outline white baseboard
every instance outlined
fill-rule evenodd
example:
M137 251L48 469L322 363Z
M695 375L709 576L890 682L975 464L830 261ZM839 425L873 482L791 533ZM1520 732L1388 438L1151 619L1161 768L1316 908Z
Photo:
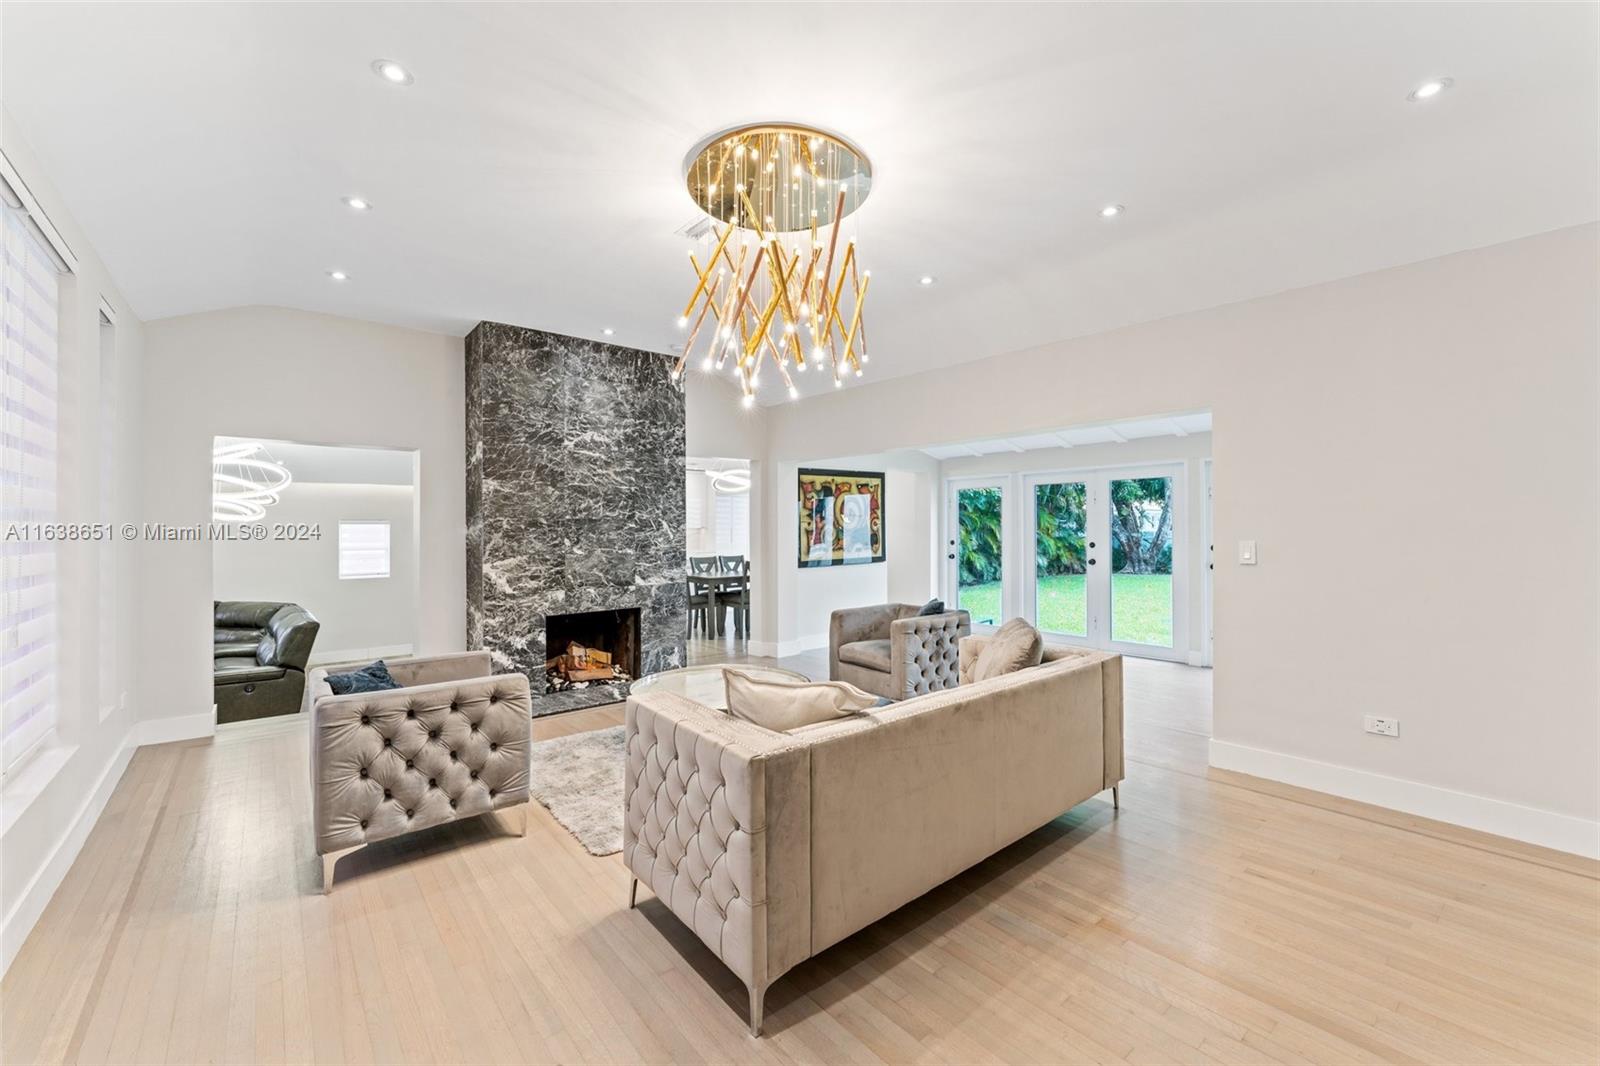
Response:
M1591 858L1600 858L1600 823L1505 801L1253 747L1212 739L1208 750L1211 766L1350 799Z
M130 736L112 757L45 861L33 876L13 907L0 923L0 975L7 970L77 857L130 761L135 747Z
M181 741L214 736L216 728L216 715L214 704L210 711L197 714L142 721L135 723L130 740L130 748L135 747Z

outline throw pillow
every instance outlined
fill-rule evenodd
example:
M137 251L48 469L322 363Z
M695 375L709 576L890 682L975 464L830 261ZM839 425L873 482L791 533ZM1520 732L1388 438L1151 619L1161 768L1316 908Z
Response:
M917 616L928 616L941 614L945 613L945 607L944 602L940 599L935 598L930 600L918 610Z
M381 659L355 671L326 675L326 680L335 695L392 690L402 687L391 676L386 665Z
M850 716L875 706L878 698L846 682L803 682L762 679L735 669L724 669L726 700L729 714L776 732L787 732L804 726Z
M972 681L981 681L1037 665L1042 661L1043 641L1040 632L1022 618L1013 618L1002 625L990 639L976 659L972 673Z

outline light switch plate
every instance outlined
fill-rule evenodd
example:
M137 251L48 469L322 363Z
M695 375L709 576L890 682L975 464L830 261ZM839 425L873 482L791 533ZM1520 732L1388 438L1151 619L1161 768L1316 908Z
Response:
M1239 540L1238 545L1238 562L1242 565L1256 565L1257 557L1256 542L1252 540Z

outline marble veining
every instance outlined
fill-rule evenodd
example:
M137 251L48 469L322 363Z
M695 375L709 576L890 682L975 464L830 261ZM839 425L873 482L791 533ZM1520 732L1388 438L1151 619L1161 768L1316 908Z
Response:
M684 540L685 393L670 380L668 356L486 321L466 338L466 385L468 646L489 650L497 669L528 674L536 716L609 702L626 696L626 685L545 694L546 618L552 614L639 607L641 675L682 666L687 609Z

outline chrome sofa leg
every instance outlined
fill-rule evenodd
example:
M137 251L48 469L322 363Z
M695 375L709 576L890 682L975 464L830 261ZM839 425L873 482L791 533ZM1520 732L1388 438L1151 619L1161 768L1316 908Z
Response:
M763 1018L765 987L752 985L749 989L750 1005L750 1032L752 1037L760 1038Z
M333 885L336 862L342 857L360 849L364 845L357 845L352 847L339 850L321 855L322 864L323 884L322 892L325 896L330 893Z
M525 837L527 832L528 810L528 805L524 804L515 809L517 817L514 828L515 835L519 837ZM510 817L512 811L509 809L503 812Z
M628 903L628 908L633 910L636 906L636 901L638 882L638 878L631 878Z
M1119 793L1119 786L1114 785L1112 788L1113 798L1113 804L1114 810L1120 810Z

